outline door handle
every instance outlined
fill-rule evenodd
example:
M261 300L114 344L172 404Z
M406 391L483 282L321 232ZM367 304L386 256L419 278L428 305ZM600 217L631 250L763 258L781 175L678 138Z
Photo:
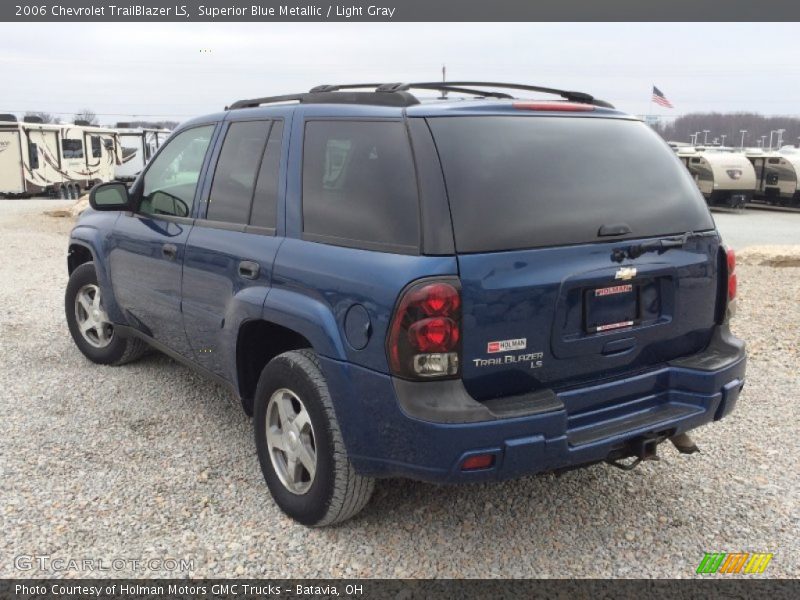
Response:
M170 260L175 260L177 256L177 247L173 244L164 244L162 247L162 253L164 257Z
M239 263L238 270L239 275L244 278L249 279L255 279L259 276L260 267L258 263L252 261L244 260Z

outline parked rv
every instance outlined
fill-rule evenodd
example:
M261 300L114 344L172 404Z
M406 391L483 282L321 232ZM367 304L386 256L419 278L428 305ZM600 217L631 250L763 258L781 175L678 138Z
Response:
M731 150L700 147L676 147L676 153L692 175L707 203L711 206L725 206L733 208L743 208L752 197L756 186L756 179L754 167L745 155Z
M78 121L74 124L45 124L35 117L27 117L20 123L13 114L0 115L0 197L29 197L35 195L47 195L63 198L75 198L96 184L113 180L115 167L122 160L117 133L113 130L89 125L88 122Z
M800 189L798 185L798 176L800 172L800 149L793 146L786 146L777 151L765 151L761 149L751 149L747 151L746 155L754 167L757 185L755 195L756 199L773 205L784 206L800 207Z
M166 129L142 128L132 128L128 123L117 123L116 128L121 146L122 162L116 166L115 178L120 181L130 182L134 180L157 150L172 132Z

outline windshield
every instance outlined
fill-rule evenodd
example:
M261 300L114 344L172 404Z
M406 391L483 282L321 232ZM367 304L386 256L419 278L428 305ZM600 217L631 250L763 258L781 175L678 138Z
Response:
M714 225L703 199L685 168L669 147L646 125L638 121L596 118L479 116L429 118L444 171L454 224L457 250L461 252L478 252L576 244L634 237L646 237L712 229ZM626 224L632 233L614 238L597 236L601 226Z

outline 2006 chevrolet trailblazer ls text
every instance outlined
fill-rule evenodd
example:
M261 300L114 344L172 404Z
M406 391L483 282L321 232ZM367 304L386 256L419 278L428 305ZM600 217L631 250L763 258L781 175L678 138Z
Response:
M328 525L352 517L368 503L376 477L407 477L431 481L464 482L507 478L605 461L625 467L655 456L657 444L669 438L684 453L695 449L686 431L729 414L744 384L745 349L727 328L736 292L735 256L724 247L703 198L676 156L645 124L584 93L510 84L452 82L320 86L306 93L239 101L224 112L187 121L171 137L129 189L117 182L97 186L70 239L65 313L76 345L93 362L118 365L133 360L151 346L193 366L231 388L254 419L255 443L266 482L280 509L306 525ZM518 100L506 91L541 92L561 96L556 100ZM433 90L461 96L421 102L410 89Z

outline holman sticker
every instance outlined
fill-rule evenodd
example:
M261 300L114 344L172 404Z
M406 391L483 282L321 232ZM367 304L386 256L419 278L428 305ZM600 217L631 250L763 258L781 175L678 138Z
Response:
M513 339L496 341L489 342L487 346L487 353L491 354L496 353L507 352L517 350L523 350L526 348L527 342L526 338L521 338L517 339Z

